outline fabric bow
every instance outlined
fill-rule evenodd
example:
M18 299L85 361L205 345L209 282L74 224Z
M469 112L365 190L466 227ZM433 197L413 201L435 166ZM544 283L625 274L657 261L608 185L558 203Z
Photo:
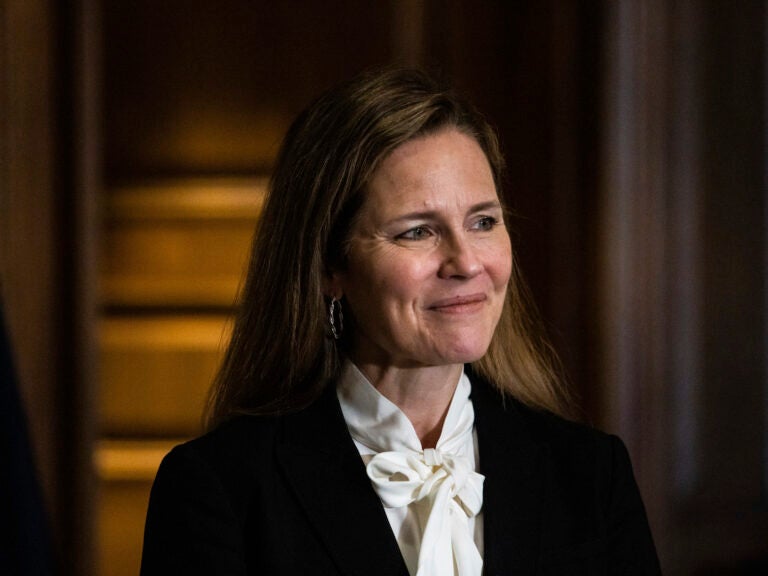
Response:
M379 453L372 458L367 466L367 472L373 486L385 507L394 508L406 506L414 502L423 502L428 508L428 516L420 548L417 576L444 576L452 573L461 576L479 576L482 571L483 560L468 530L468 519L478 514L482 506L482 493L484 476L474 471L466 458L445 453L438 449L427 449L420 453L392 451Z

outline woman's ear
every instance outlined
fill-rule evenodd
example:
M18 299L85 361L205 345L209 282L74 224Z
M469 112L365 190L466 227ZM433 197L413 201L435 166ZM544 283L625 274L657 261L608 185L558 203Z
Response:
M339 300L343 297L344 293L341 273L329 271L324 275L322 283L322 292L327 298Z

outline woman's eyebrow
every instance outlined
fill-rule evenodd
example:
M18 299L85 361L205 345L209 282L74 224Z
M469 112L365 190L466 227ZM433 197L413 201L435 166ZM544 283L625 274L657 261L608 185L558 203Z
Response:
M417 220L427 220L435 218L439 216L441 210L425 210L421 211L416 211L396 216L388 220L388 223L396 223L404 221ZM467 213L470 214L487 210L501 210L501 206L499 200L492 200L479 203L473 205L468 209Z
M388 221L391 223L397 223L402 221L417 220L422 220L433 219L438 215L439 211L435 210L427 210L423 211L417 211L408 213L393 217Z
M472 206L468 212L468 213L472 213L489 210L494 210L496 209L501 210L501 203L497 200L488 201L479 203Z

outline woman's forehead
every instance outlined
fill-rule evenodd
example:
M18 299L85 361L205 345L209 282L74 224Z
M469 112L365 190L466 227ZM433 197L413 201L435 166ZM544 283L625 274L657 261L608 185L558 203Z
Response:
M380 163L366 187L364 204L372 210L401 210L437 209L457 203L475 203L496 198L495 182L487 158L475 139L455 129L449 129L409 141L398 147Z

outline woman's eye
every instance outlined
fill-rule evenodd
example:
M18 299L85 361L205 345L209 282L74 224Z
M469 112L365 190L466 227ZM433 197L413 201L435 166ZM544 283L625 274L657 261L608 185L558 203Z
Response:
M406 240L421 240L426 239L432 236L431 230L426 226L417 226L397 236L397 239Z
M495 227L498 222L496 218L489 216L482 217L476 222L475 227L477 230L486 231L490 231Z

